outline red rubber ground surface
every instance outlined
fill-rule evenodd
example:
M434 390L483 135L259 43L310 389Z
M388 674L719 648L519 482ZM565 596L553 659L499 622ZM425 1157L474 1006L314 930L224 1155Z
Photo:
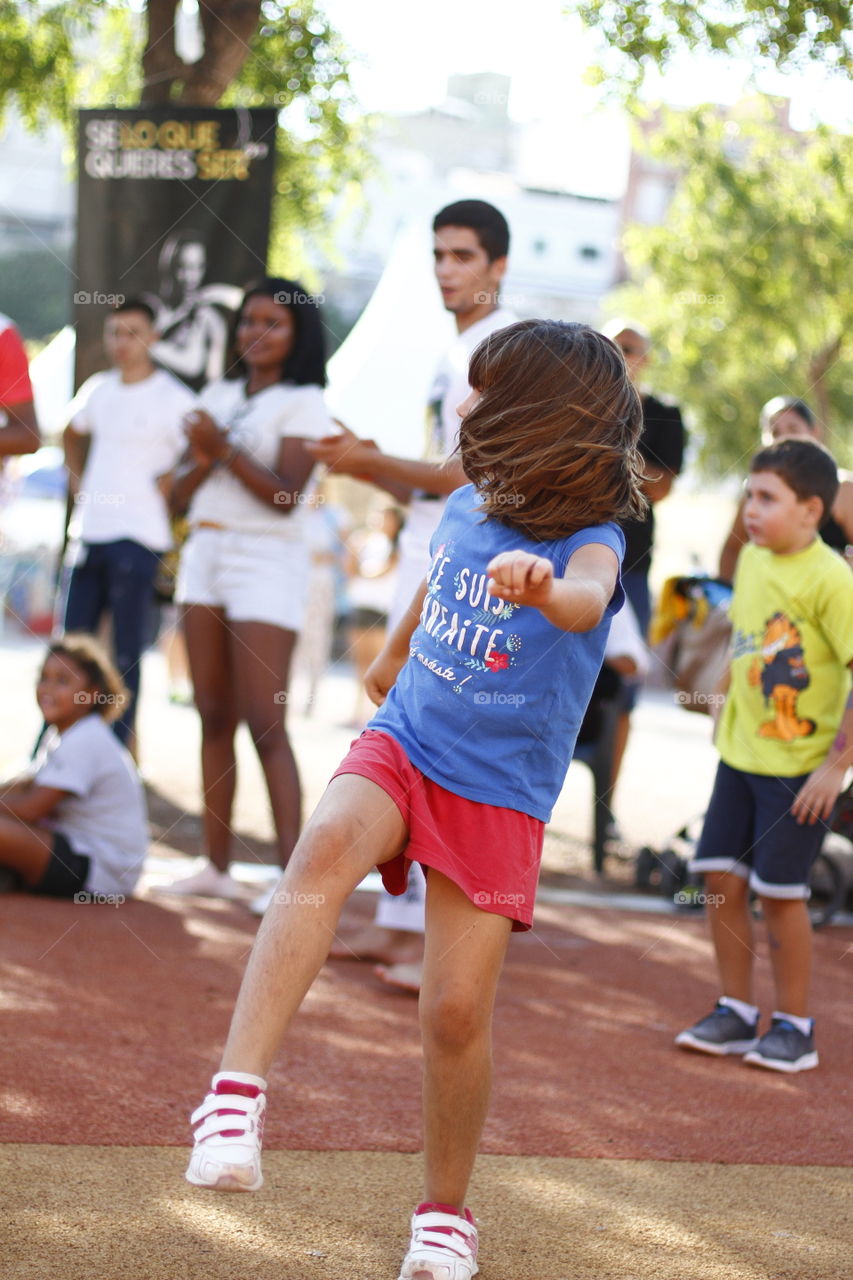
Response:
M822 1062L818 1070L789 1078L673 1049L672 1035L709 1009L715 996L711 952L701 920L552 907L540 909L533 933L514 937L497 1008L495 1096L482 1150L502 1154L828 1165L850 1164L853 1097L850 1072L853 1010L845 997L853 956L853 930L831 929L816 935L815 1009ZM71 1144L185 1145L188 1114L201 1098L217 1059L256 923L243 909L222 904L133 902L117 909L5 895L0 899L0 986L3 1115L0 1142ZM335 962L324 967L272 1075L267 1148L412 1152L420 1148L417 1001L384 989L366 964ZM350 926L370 917L374 899L357 894L344 919ZM766 1014L772 1007L768 965L759 962L759 995Z

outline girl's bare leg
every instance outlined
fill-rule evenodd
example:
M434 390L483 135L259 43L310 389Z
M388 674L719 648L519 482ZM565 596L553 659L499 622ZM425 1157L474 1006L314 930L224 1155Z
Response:
M190 604L185 608L182 619L186 638L196 706L200 715L202 731L201 761L204 797L203 823L206 851L213 865L220 871L226 871L230 862L232 838L231 818L236 781L236 763L234 740L238 719L230 652L228 624L222 609Z
M40 883L50 862L52 845L52 833L46 829L39 829L10 816L1 816L0 821L0 866L15 871L22 879L27 887L32 888Z
M425 1166L425 1200L462 1209L488 1107L492 1068L491 1024L495 994L511 930L510 919L479 910L452 881L431 869L427 875L426 940L420 1007L424 1054L423 1102Z
M289 695L289 673L297 633L270 624L257 622L230 623L231 664L235 674L237 701L241 718L247 722L264 774L277 838L279 865L286 866L298 838L301 825L301 790L296 762L285 727Z
M265 1077L285 1032L327 956L345 900L369 870L395 856L403 847L408 833L397 806L379 786L358 775L344 775L333 779L304 831L259 930L237 1002L220 1069Z

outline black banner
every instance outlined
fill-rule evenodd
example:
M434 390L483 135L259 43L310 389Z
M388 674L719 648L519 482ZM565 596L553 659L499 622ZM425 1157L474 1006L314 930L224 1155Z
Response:
M101 342L104 317L116 303L131 297L142 297L154 310L160 339L152 352L157 362L197 389L221 373L230 318L245 283L265 273L275 154L276 109L153 108L84 110L79 113L78 225L74 315L77 336L75 386L106 365Z

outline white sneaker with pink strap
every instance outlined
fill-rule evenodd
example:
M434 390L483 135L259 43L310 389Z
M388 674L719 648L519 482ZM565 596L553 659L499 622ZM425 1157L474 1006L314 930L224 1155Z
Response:
M471 1212L466 1209L463 1216L445 1206L426 1203L418 1206L412 1218L412 1232L410 1246L402 1265L399 1280L469 1280L478 1273L477 1255L478 1249L478 1234Z
M222 1072L213 1077L212 1090L191 1116L191 1123L198 1126L195 1131L195 1145L185 1177L193 1185L223 1191L255 1191L262 1187L261 1148L266 1101L264 1092L266 1085L260 1077L240 1072Z

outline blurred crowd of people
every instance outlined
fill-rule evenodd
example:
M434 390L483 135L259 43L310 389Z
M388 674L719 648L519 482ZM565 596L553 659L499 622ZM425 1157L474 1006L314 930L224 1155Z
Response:
M200 718L204 848L198 863L167 889L175 894L243 899L246 891L232 876L236 728L246 723L264 774L281 867L286 866L302 826L301 786L287 727L293 672L299 670L303 714L311 715L333 654L348 659L356 685L348 723L359 731L371 717L364 677L402 616L429 563L429 545L451 492L466 480L458 450L459 406L468 393L468 361L477 344L516 319L499 301L509 250L509 227L494 206L476 200L456 202L436 215L434 267L444 306L456 321L456 335L438 363L427 407L425 448L420 459L391 455L332 418L325 402L325 341L319 302L296 281L265 276L242 293L229 335L197 286L204 273L195 236L174 237L163 248L162 272L176 283L172 294L123 300L106 318L103 337L105 368L84 382L70 406L63 441L68 477L69 519L57 597L55 636L100 637L105 646L97 661L122 687L121 699L100 710L121 746L137 757L136 722L143 654L155 641L163 647L173 699L194 703ZM686 433L678 407L650 393L643 378L652 353L650 336L637 321L622 319L605 326L640 396L646 513L623 524L627 545L621 579L628 599L614 628L580 741L595 737L599 701L618 700L611 790L615 788L628 737L631 712L647 668L655 505L668 495L684 464ZM403 898L382 897L374 926L342 944L345 952L381 962L388 980L417 988L425 884L415 868ZM39 439L23 347L12 322L0 316L0 456L36 449ZM820 425L802 400L777 397L762 411L761 438L820 437ZM853 483L845 478L821 537L848 555L853 536ZM731 581L746 532L741 508L720 556L719 576ZM338 476L349 477L360 519L335 497ZM64 731L43 709L45 728L39 749ZM75 664L70 650L52 651L50 662ZM140 868L133 865L125 885L131 892ZM198 346L205 358L185 364Z

